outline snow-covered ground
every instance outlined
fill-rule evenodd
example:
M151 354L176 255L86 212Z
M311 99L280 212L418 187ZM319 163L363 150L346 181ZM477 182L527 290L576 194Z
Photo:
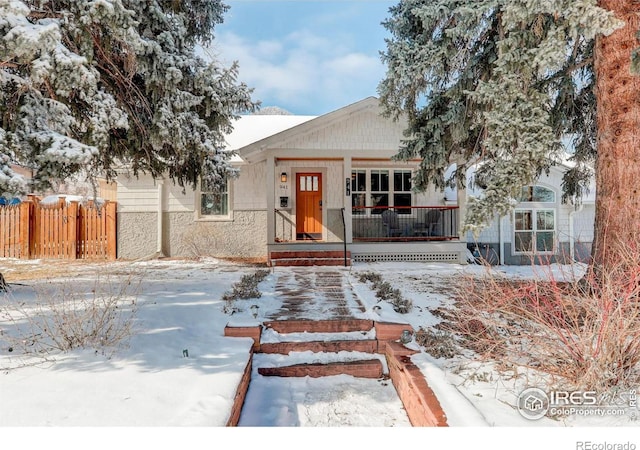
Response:
M252 384L252 398L273 399L272 407L249 407L240 425L262 427L252 432L224 428L238 383L248 359L250 339L223 337L223 330L228 321L254 323L249 306L259 304L259 316L279 306L275 280L291 268L276 268L260 285L261 299L237 302L240 311L231 316L224 313L222 295L245 274L254 273L258 268L210 259L198 261L170 260L95 264L81 263L55 264L43 261L0 260L0 270L12 285L10 294L1 301L25 307L36 301L35 292L59 283L71 284L81 290L91 290L97 277L108 283L134 279L142 280L137 296L136 331L127 346L110 355L88 349L36 359L9 352L0 334L0 423L6 432L0 442L15 442L23 446L27 433L23 427L53 427L27 432L34 444L46 445L52 439L63 439L67 448L91 439L91 448L112 448L119 439L142 440L146 446L165 448L217 446L222 438L239 439L285 448L302 445L299 438L312 448L329 445L332 439L355 438L378 445L397 445L399 439L424 439L453 448L465 446L500 448L537 448L545 443L552 448L598 448L575 444L582 440L592 444L632 442L640 446L640 434L629 414L616 417L570 417L565 420L525 420L515 409L517 395L525 387L521 379L505 380L488 365L458 360L438 360L423 352L413 356L442 403L451 427L446 430L410 429L393 389L381 382L341 376L331 380L267 380ZM352 268L334 268L346 277L345 295L357 295L367 308L362 316L409 323L416 329L434 324L438 320L429 310L449 301L446 288L463 274L481 273L485 268L472 265L409 263L356 263ZM389 304L379 303L369 285L359 281L358 273L376 271L414 302L411 314L397 314ZM520 277L545 276L548 272L529 267L496 267L499 272ZM11 334L12 324L0 316L0 330ZM567 267L551 267L557 275L566 275ZM44 278L28 275L35 272L50 273ZM107 432L102 427L126 427ZM375 313L373 306L383 306Z

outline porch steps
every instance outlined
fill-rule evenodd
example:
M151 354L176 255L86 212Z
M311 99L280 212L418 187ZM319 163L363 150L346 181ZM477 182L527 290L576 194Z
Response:
M264 324L266 330L270 330L275 334L283 336L294 333L303 333L306 338L303 340L271 342L261 342L259 352L269 354L288 354L292 352L311 352L315 353L324 352L328 353L349 352L378 353L378 340L368 336L374 334L374 322L370 320L354 319L345 320L293 320L266 322ZM345 335L350 335L351 339L345 339Z
M275 332L283 334L294 333L336 333L359 332L364 332L369 331L374 328L374 321L363 319L343 319L339 320L292 320L270 321L264 322L265 328L274 330Z
M296 364L288 366L276 367L264 367L258 368L258 374L265 376L294 377L306 377L317 378L327 376L331 376L344 374L362 378L371 378L375 379L382 378L383 374L383 367L382 362L378 359L364 360L342 361L327 363L318 363Z
M257 367L257 374L265 376L292 377L307 377L316 378L344 374L364 378L382 378L387 371L378 352L378 342L375 338L374 322L370 320L354 319L345 320L288 320L265 322L263 338L257 353L268 355L288 355L277 359L278 363L270 367ZM295 364L286 364L294 351L304 356L295 357ZM268 334L270 338L264 338ZM262 361L270 361L263 358Z
M271 266L341 266L345 265L345 253L342 251L271 251L269 254L269 262ZM347 250L346 257L346 265L351 266L351 253Z
M411 361L410 357L414 352L398 342L403 330L413 330L409 324L380 322L358 319L344 320L285 320L265 322L251 330L246 327L231 333L230 326L225 327L225 335L253 337L255 343L252 361L247 367L252 376L277 377L305 377L316 378L346 374L354 377L372 379L390 379L398 394L412 426L447 426L446 416L438 400L419 369ZM243 394L236 397L240 399L239 412L249 387L248 378Z

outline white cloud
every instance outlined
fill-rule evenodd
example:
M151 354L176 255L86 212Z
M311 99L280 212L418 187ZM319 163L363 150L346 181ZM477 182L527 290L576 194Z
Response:
M338 108L368 96L376 95L376 87L385 72L377 54L371 55L362 53L350 48L336 36L315 34L308 31L295 31L277 40L267 40L254 42L230 32L218 35L214 51L225 64L238 60L240 67L240 80L255 88L254 99L263 101L263 106L279 106L301 114L321 114Z

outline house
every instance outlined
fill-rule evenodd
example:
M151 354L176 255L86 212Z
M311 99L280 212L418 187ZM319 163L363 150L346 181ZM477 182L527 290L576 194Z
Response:
M224 192L211 192L204 186L185 192L169 180L153 179L148 176L132 177L123 172L117 177L116 194L118 205L118 256L129 260L159 255L176 257L209 256L263 260L273 264L347 264L351 261L441 261L463 263L467 261L467 235L460 230L460 217L464 216L466 191L456 192L452 199L434 188L421 194L412 191L411 178L420 161L393 161L403 138L404 124L384 118L377 98L370 97L321 116L265 115L242 116L227 139L228 149L237 152L232 162L239 170L239 177L228 180ZM553 205L532 204L529 214L522 208L515 219L519 239L549 239L539 228L521 230L527 220L538 221L553 216L554 226L554 243L567 227L570 211L558 203L559 184L556 178L540 182L555 192ZM486 243L507 246L506 223L511 219L502 219L484 235ZM510 262L519 262L519 258L508 258ZM550 216L544 213L550 210L556 211Z
M567 263L571 261L588 262L590 256L594 230L595 210L595 185L593 180L586 196L572 203L562 203L562 181L564 172L571 167L569 162L551 167L548 174L542 174L533 186L524 186L512 213L506 216L495 218L476 238L469 232L466 237L470 251L479 251L480 255L492 264L518 265L556 263ZM470 187L466 195L481 196L481 190ZM444 193L450 201L454 201L456 197L455 191L449 190ZM473 174L473 168L467 172L468 187Z

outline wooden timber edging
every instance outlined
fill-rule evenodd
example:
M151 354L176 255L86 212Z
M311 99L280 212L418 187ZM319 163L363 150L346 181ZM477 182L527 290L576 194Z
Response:
M403 405L412 426L417 427L448 427L446 415L439 401L420 370L411 360L411 355L417 352L406 347L398 341L399 333L407 328L407 324L380 323L376 322L375 326L378 337L377 353L384 354L386 359L390 378ZM251 349L249 360L236 393L230 419L226 425L232 427L237 426L251 378L253 352L260 352L260 339L262 327L258 325L254 327L225 327L225 336L234 337L250 337L255 341Z
M226 425L228 427L235 427L238 425L242 409L250 383L252 371L253 349L251 349L249 353L249 358L244 370L244 372L235 394L234 399L229 418Z

